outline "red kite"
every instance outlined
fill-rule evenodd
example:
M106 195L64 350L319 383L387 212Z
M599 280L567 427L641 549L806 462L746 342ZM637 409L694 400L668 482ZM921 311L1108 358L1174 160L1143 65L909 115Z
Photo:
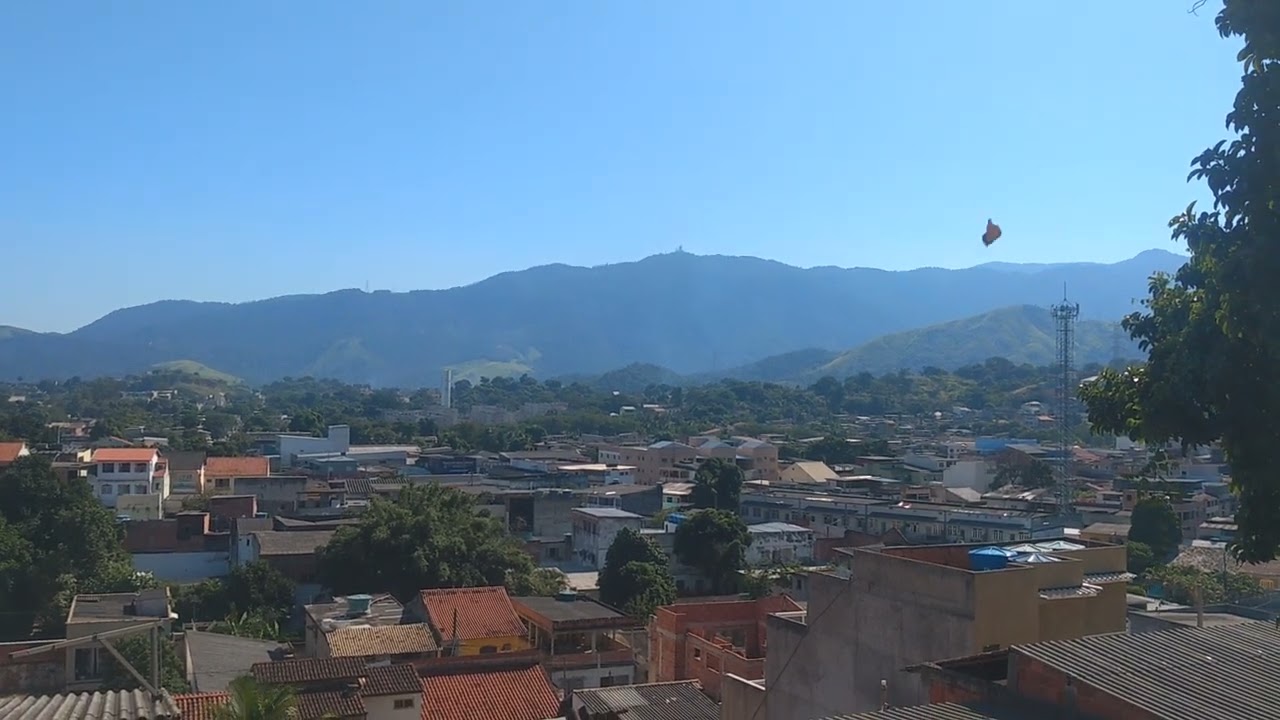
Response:
M983 245L988 247L1001 237L1002 233L1000 227L992 222L990 217L987 222L986 229L982 237Z

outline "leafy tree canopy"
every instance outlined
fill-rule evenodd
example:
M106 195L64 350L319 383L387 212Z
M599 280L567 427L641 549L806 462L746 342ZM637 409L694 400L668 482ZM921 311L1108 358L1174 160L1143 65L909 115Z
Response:
M1186 242L1191 257L1174 276L1153 276L1144 310L1127 316L1123 325L1149 356L1145 365L1105 372L1081 391L1095 429L1161 444L1172 441L1187 446L1221 442L1240 495L1239 538L1233 549L1239 558L1256 563L1275 559L1280 539L1280 428L1274 419L1280 411L1280 313L1280 247L1275 240L1280 230L1280 115L1274 111L1280 103L1280 4L1269 0L1226 0L1215 21L1221 37L1244 41L1237 58L1243 65L1243 83L1225 120L1235 139L1218 143L1194 159L1190 179L1203 180L1215 197L1212 211L1197 211L1193 203L1170 222L1174 239Z
M1169 500L1161 495L1151 495L1141 499L1134 507L1131 520L1131 526L1128 537L1130 541L1145 545L1159 562L1167 561L1177 548L1182 539L1181 523Z
M745 551L752 541L744 521L735 512L724 510L703 510L691 513L678 527L674 539L674 550L680 561L702 572L712 582L711 594L725 594L738 591L740 571L745 567Z
M744 473L734 462L720 458L712 458L703 462L698 468L695 474L695 483L690 495L691 501L696 508L712 508L737 511L740 503L741 489L744 479Z
M535 566L516 538L508 535L499 520L477 513L473 500L457 489L431 484L407 486L396 501L375 500L356 526L343 527L318 554L320 580L339 594L387 591L405 603L421 589L505 585L514 591L532 586Z
M633 617L644 618L651 614L656 607L673 602L676 594L674 581L669 568L669 561L661 549L633 529L625 528L617 535L607 551L605 564L598 578L601 601L623 610Z

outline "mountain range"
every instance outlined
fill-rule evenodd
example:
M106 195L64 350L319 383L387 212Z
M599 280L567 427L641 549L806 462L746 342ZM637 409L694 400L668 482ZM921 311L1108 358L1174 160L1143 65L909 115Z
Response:
M1053 343L1046 306L1062 298L1064 286L1081 305L1080 346L1096 331L1090 321L1099 321L1097 347L1114 348L1114 322L1137 307L1152 272L1176 270L1184 257L1153 249L1115 264L1073 263L1030 266L998 263L958 270L928 268L906 271L825 267L803 269L752 257L702 256L679 252L593 268L551 265L500 274L466 287L401 293L348 290L232 304L170 300L118 310L70 333L38 333L0 325L0 379L117 375L143 372L161 363L194 362L257 383L288 376L314 375L374 385L437 385L442 368L454 367L456 377L529 372L541 377L600 373L635 363L651 364L683 377L733 374L754 379L803 378L822 371L840 374L921 366L953 367L995 355L1040 362Z

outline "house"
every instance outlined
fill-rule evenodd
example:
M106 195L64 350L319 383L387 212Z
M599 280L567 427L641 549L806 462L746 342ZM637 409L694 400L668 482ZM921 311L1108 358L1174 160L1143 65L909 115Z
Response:
M650 679L657 682L696 680L710 697L720 701L721 679L728 672L748 680L763 680L765 676L766 636L766 617L772 613L801 611L803 607L784 594L752 600L704 602L684 602L657 608L648 626Z
M407 615L415 621L429 623L438 641L444 655L453 656L498 653L525 650L530 647L527 630L517 614L503 586L435 589L421 591L407 609Z
M616 508L604 507L573 508L571 515L573 523L572 536L572 550L577 559L599 570L603 569L608 549L618 534L626 527L638 532L644 525L644 519L641 515Z
M20 458L30 455L30 451L25 442L0 442L0 470L14 463Z
M270 475L270 463L267 457L210 457L205 462L202 479L198 492L214 495L235 493L234 480L241 478L265 477Z
M661 485L663 501L662 509L672 511L691 505L690 497L693 489L693 483L681 482L669 482Z
M443 658L418 666L422 677L422 720L547 720L560 718L561 697L534 654L514 653L493 655Z
M319 720L326 717L341 720L417 720L421 717L422 683L415 668L410 664L369 665L359 658L312 659L308 658L257 663L251 667L251 675L261 684L291 686L296 696L296 720Z
M933 545L836 549L838 568L809 573L809 608L823 608L821 613L776 613L766 619L769 648L766 659L764 711L769 720L802 720L874 709L886 700L894 706L920 704L931 699L920 678L901 670L915 663L996 651L1011 645L1125 632L1127 617L1127 562L1125 546L1099 545L1065 538L1038 543L1035 550L1015 546Z
M144 507L156 506L155 518L160 517L159 509L163 499L167 497L170 489L167 463L160 458L158 451L153 448L101 448L94 451L91 457L90 481L95 494L106 507L120 508L120 498L126 498L124 505L128 508L140 507L137 503L131 502L129 496L153 496L155 502L148 501Z
M680 681L643 684L574 691L571 697L571 717L580 720L613 720L623 717L690 720L720 720L720 707L701 690L695 681Z
M304 635L307 655L319 658L358 657L370 662L388 661L394 663L410 662L439 655L440 648L429 625L423 622L409 622L403 606L391 595L370 596L361 594L334 598L334 602L305 605Z
M152 573L158 580L166 582L193 582L227 575L230 570L230 533L211 531L211 515L204 512L182 512L171 518L148 520L132 520L125 523L124 547L131 554L135 570Z
M559 472L574 476L585 478L588 485L594 486L605 485L629 485L634 484L636 467L632 466L601 463L560 464L557 468Z
M317 569L317 551L328 543L336 531L254 531L249 533L247 541L247 550L242 550L237 557L238 562L246 564L262 560L298 584L303 586L316 583Z
M748 565L755 566L802 563L812 561L814 553L814 533L811 529L783 522L768 522L747 526L751 539L751 544L746 548L745 558Z
M182 714L174 698L163 690L158 697L152 697L144 690L115 690L100 692L67 693L41 696L25 695L0 696L0 718L7 720L47 720L55 718L59 720L192 720L192 715Z
M511 599L515 611L527 627L533 646L543 654L542 664L558 687L568 690L631 684L636 676L635 657L631 647L619 641L617 632L621 629L635 627L637 623L622 613L598 601L570 590L553 597L516 597Z
M603 507L616 508L647 517L657 515L663 508L663 487L654 485L610 485L590 488L586 495L586 505L590 507Z
M168 590L164 587L132 593L92 594L75 595L70 605L66 622L66 640L75 640L103 633L170 619L171 607ZM97 644L71 646L65 649L66 665L66 690L71 691L85 691L97 689L102 683L109 652Z

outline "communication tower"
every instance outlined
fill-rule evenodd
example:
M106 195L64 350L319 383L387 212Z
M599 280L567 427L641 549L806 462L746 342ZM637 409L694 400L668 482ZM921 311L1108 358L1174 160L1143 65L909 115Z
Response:
M1055 322L1056 332L1056 359L1058 375L1057 379L1055 416L1057 421L1058 441L1060 454L1057 493L1060 512L1064 514L1071 512L1073 497L1071 485L1071 458L1073 418L1072 407L1076 392L1074 358L1075 326L1079 316L1079 304L1068 302L1065 283L1063 301L1051 307L1051 314Z

